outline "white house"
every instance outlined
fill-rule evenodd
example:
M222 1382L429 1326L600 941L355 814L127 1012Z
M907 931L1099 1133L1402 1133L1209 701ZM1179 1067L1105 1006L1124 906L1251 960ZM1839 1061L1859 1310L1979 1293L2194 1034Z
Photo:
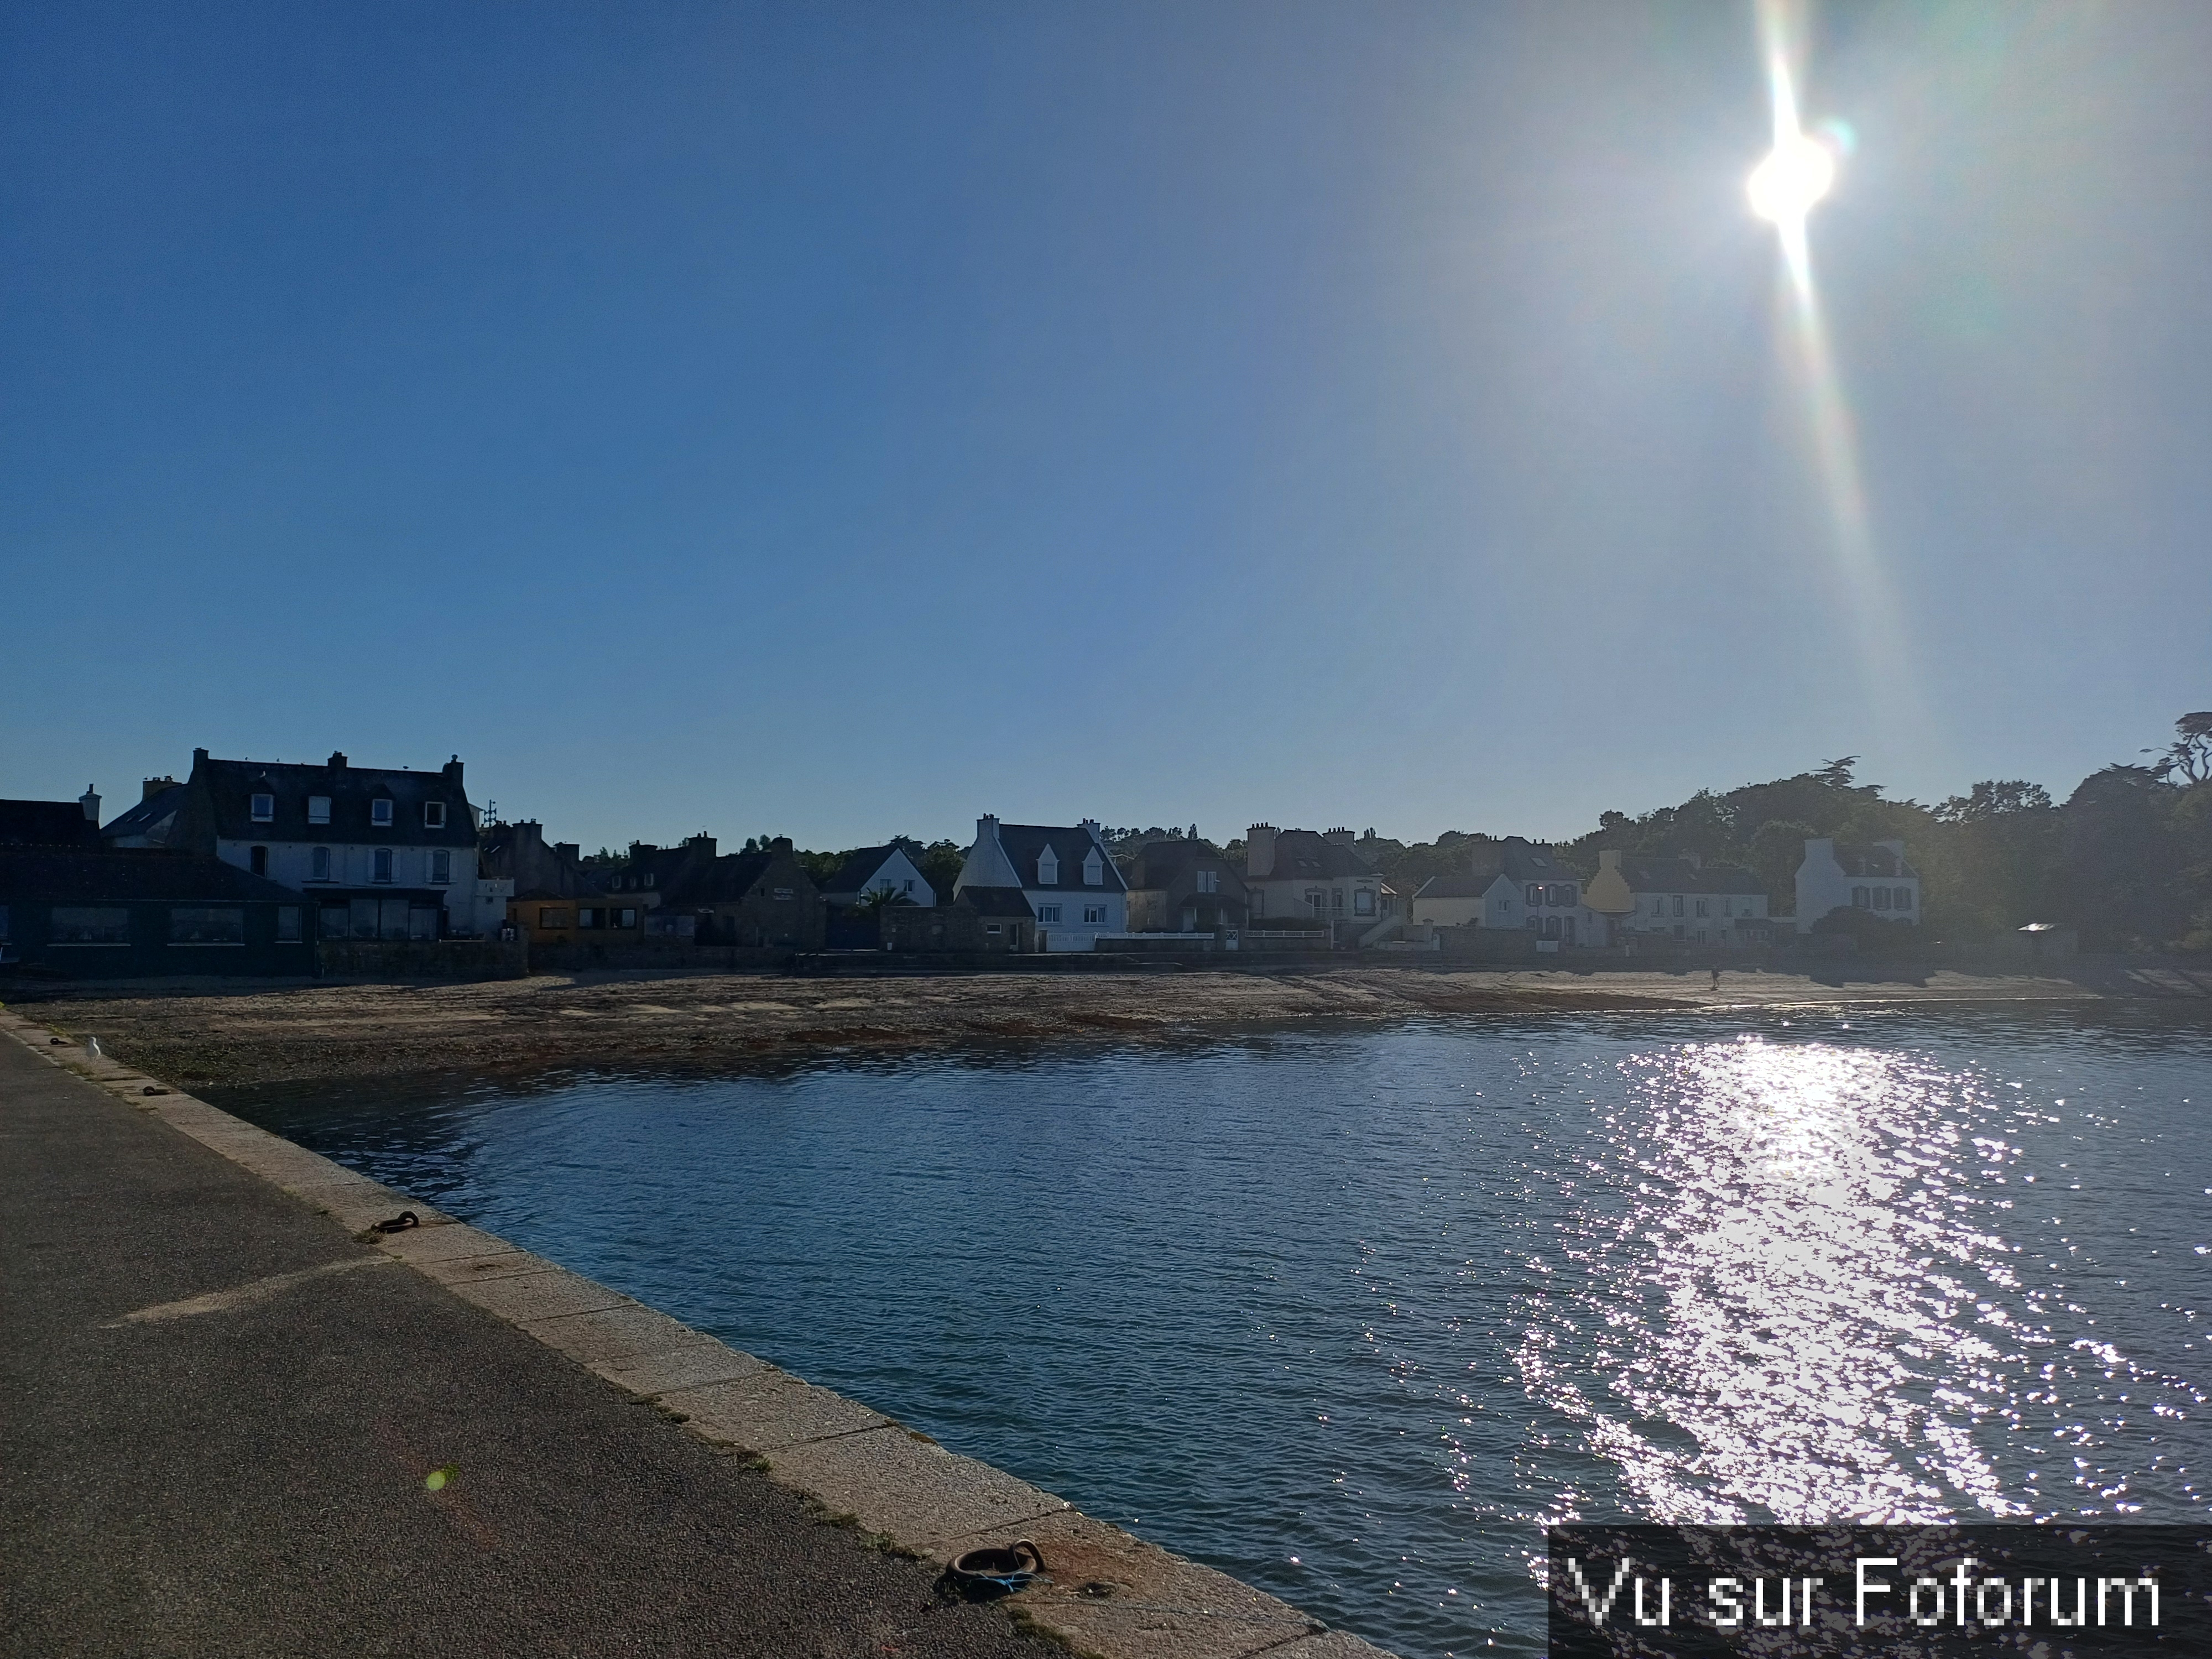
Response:
M955 887L955 898L972 889L980 892L1018 890L1034 913L1039 948L1046 951L1090 951L1101 934L1121 934L1127 931L1127 889L1103 840L1095 819L1073 827L1001 823L994 816L979 818L975 842L969 848Z
M1840 845L1832 837L1807 839L1803 859L1796 874L1796 924L1799 933L1808 933L1815 922L1836 910L1847 908L1867 911L1883 920L1919 924L1923 903L1919 873L1906 863L1903 840L1887 840L1863 846Z
M342 752L319 765L212 759L204 748L195 750L193 771L182 785L155 781L142 802L101 832L113 847L154 846L210 855L300 893L319 906L322 938L402 939L494 933L506 917L497 884L477 881L477 812L466 799L459 757L435 772L352 767Z
M936 893L904 844L895 842L884 846L860 849L849 855L838 871L821 889L822 898L833 907L854 907L878 893L925 908L933 908L937 902Z
M1580 880L1547 851L1517 836L1498 842L1479 842L1466 872L1429 878L1412 896L1410 920L1417 924L1521 930L1566 946L1605 943L1603 929L1583 900Z
M1692 943L1742 945L1768 942L1771 930L1766 892L1752 872L1735 866L1705 865L1695 854L1676 858L1627 858L1616 848L1600 851L1600 869L1585 887L1585 902L1605 920L1612 942L1625 942L1639 937Z

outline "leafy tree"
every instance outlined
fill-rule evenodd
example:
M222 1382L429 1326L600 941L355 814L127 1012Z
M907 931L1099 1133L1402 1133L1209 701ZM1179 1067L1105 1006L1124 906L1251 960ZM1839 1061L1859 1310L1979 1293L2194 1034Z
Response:
M2163 751L2144 751L2160 753L2163 774L2193 786L2212 781L2212 710L2185 714L2175 722L2177 738Z
M1811 825L1802 821L1770 820L1758 827L1750 838L1747 862L1767 894L1771 915L1795 914L1796 872L1802 860L1804 842L1817 833Z

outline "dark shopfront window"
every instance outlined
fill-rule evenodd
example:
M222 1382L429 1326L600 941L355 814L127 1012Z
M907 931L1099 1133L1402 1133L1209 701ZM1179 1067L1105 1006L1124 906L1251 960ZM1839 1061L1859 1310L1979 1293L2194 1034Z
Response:
M347 908L325 907L321 918L324 938L349 937L357 940L436 939L441 911L435 907L421 905L403 897L353 899Z
M130 941L130 912L126 908L56 906L52 912L49 939L55 945L127 945Z
M242 907L174 907L169 911L171 945L242 945L245 942L245 912Z

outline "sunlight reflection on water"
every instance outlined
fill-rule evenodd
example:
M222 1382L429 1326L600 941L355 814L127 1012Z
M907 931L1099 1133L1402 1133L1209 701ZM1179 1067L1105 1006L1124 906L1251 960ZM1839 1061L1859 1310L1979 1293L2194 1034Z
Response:
M2141 1430L2128 1447L2127 1419L2181 1415L2203 1402L2197 1388L2142 1367L2080 1323L2094 1322L2060 1285L2027 1285L2008 1224L2015 1200L1993 1194L2020 1163L2016 1132L2062 1121L1974 1073L1937 1066L1919 1055L1813 1044L1785 1047L1749 1037L1628 1057L1619 1063L1627 1087L1581 1164L1590 1187L1558 1227L1561 1265L1548 1294L1531 1297L1516 1360L1529 1391L1579 1425L1620 1483L1600 1506L1677 1522L1906 1521L2140 1512L2123 1472L2107 1486L2084 1476L2059 1507L2036 1489L2040 1468L2002 1479L2003 1443L2087 1384L2097 1397L2057 1438L2159 1475ZM1567 1490L1546 1519L1578 1518L1582 1495ZM2166 1495L2185 1509L2193 1494L2176 1486Z

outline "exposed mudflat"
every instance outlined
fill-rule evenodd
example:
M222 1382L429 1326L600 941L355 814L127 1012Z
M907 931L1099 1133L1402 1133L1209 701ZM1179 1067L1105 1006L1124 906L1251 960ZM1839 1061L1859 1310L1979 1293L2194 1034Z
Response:
M1430 1015L1826 1005L2096 1001L2115 997L2207 998L2212 974L2107 968L2050 976L1845 969L1820 975L1724 970L1716 988L1705 972L1455 971L1363 966L1302 973L1165 971L819 976L602 972L469 984L138 984L16 993L9 1006L75 1036L98 1036L109 1051L149 1073L187 1085L241 1085L473 1071L512 1074L579 1069L719 1069L842 1049L879 1050L1079 1039L1172 1039L1317 1020L1387 1020Z

